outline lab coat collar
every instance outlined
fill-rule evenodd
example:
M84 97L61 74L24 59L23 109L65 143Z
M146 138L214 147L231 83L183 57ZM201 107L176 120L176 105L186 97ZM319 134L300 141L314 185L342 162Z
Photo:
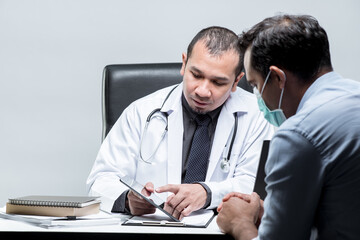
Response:
M181 97L183 90L183 83L181 82L180 84L169 87L169 93L174 88L175 88L171 93L170 95L164 104L161 110L161 112L167 113L167 115L170 115L171 113L180 109L180 111L182 106L181 103Z
M230 96L229 97L224 104L224 106L227 110L229 113L241 112L245 113L249 111L249 107L248 106L242 97L243 94L238 94L238 91L242 91L245 95L246 94L245 90L242 89L238 87L237 88L236 92L231 92ZM183 91L183 83L179 83L181 84L169 87L169 92L176 86L176 87L167 100L161 110L161 112L167 113L169 115L174 111L178 110L182 107L181 102L181 98Z
M244 90L238 87L237 86L237 90L235 92L231 92L230 96L229 97L225 103L224 106L230 114L231 113L238 113L240 112L245 113L249 111L249 107L248 105L242 96L248 93ZM239 90L240 92L242 94L239 94Z

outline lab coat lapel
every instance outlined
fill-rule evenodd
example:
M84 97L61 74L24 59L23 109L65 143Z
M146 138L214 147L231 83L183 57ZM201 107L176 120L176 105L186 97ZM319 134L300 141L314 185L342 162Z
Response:
M228 139L234 124L234 120L233 113L229 111L225 104L222 109L219 116L216 128L210 156L207 174L206 177L206 181L210 181L212 175L219 161L219 160L222 156L222 152Z
M183 133L183 118L182 111L181 98L183 87L181 83L173 92L161 110L168 113L168 155L167 178L168 184L181 184L182 160Z
M228 141L232 136L232 130L234 126L235 121L234 117L234 113L238 113L240 112L245 113L248 111L248 107L241 97L242 93L235 92L230 94L230 96L223 106L218 119L211 151L206 179L206 181L210 181L212 176L222 157L223 151ZM238 88L237 91L245 91ZM240 129L238 126L238 131Z

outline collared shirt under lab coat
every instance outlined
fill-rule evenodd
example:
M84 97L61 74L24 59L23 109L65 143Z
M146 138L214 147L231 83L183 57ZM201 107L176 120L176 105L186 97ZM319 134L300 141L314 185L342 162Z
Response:
M126 108L104 140L87 181L89 194L103 197L101 209L110 212L114 202L127 187L118 180L123 176L128 175L135 178L139 182L144 184L150 181L154 184L155 188L168 184L181 184L182 159L183 121L181 99L184 84L180 84L171 94L164 104L162 111L168 113L168 131L151 160L151 165L139 159L140 143L147 117L151 111L161 106L172 87L165 88L140 99L134 102ZM224 105L219 116L214 138L205 182L212 192L211 202L209 208L214 208L220 203L224 195L233 191L248 193L252 192L254 184L263 139L271 139L274 129L263 117L262 113L258 109L256 97L242 89L238 88L230 96ZM238 128L230 159L230 172L224 173L220 167L220 162L223 156L224 147L231 137L234 124L233 112L237 112L238 120ZM150 121L158 121L159 125L155 127L149 126L144 144L151 144L155 145L145 149L155 149L158 141L150 141L153 135L156 140L163 133L166 119L162 113L155 113L156 117ZM163 198L166 199L167 194L163 192ZM155 122L149 125L158 125Z

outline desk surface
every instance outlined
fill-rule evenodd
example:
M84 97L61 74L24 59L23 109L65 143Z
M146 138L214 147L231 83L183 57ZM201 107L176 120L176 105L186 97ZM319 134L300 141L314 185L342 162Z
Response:
M186 238L186 240L195 239L231 239L230 236L221 233L216 223L216 216L207 228L197 228L175 227L160 227L156 226L152 227L140 226L124 226L120 224L111 225L91 226L74 227L52 228L48 229L36 226L28 223L4 219L0 219L0 236L22 237L20 236L33 237L39 239L63 239L67 237L79 239L119 239L119 237L123 237L126 239L140 239L144 238L149 239L167 239L175 234L182 238Z

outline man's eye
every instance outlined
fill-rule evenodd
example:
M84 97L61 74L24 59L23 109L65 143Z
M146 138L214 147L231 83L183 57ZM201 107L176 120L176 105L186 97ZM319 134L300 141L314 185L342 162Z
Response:
M201 78L201 75L199 75L193 72L191 72L195 79L196 78Z
M218 86L222 86L226 84L225 83L216 81L213 81L214 84Z

